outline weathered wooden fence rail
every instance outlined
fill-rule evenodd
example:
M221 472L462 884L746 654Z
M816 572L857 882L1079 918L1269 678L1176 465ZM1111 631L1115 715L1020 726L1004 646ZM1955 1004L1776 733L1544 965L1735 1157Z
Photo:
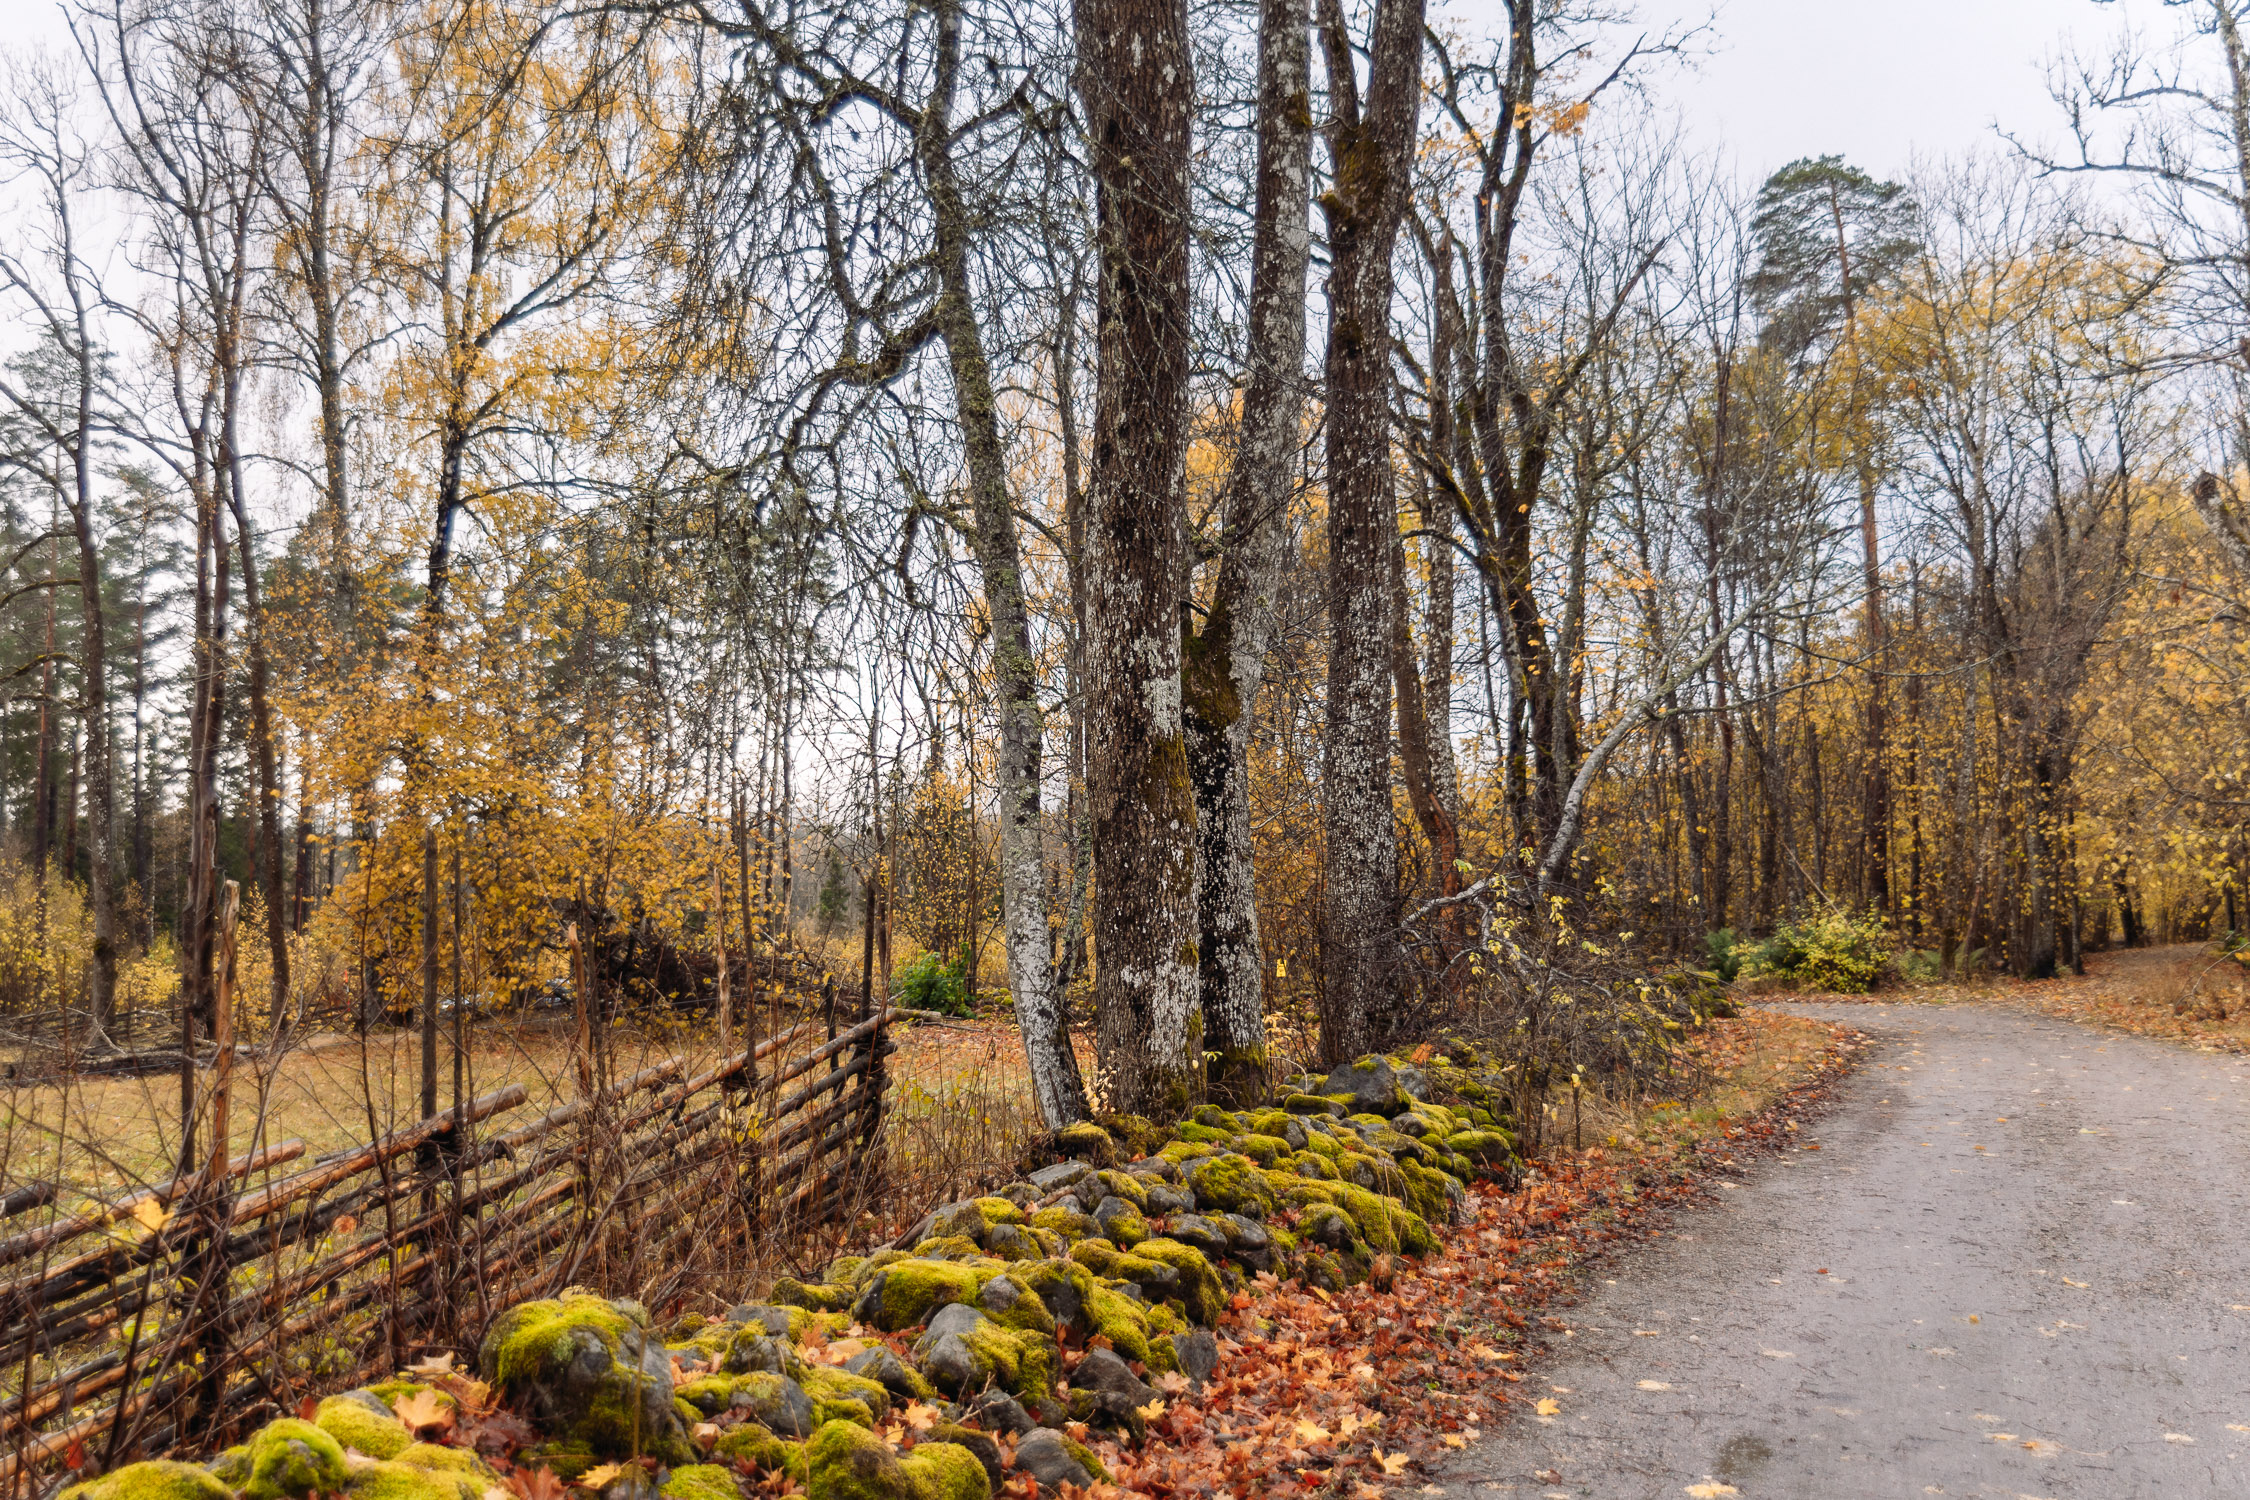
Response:
M434 1350L464 1346L494 1311L575 1284L675 1288L696 1268L738 1263L856 1205L879 1182L892 1009L840 1029L832 1019L801 1024L690 1073L690 1059L674 1056L602 1088L597 1067L581 1058L579 1096L519 1119L530 1099L517 1083L354 1147L305 1162L302 1142L275 1143L105 1204L56 1216L0 1240L0 1491L34 1496L69 1471L209 1444L319 1393ZM14 1223L55 1207L54 1187L38 1183L0 1200ZM580 1046L600 1043L582 1017Z

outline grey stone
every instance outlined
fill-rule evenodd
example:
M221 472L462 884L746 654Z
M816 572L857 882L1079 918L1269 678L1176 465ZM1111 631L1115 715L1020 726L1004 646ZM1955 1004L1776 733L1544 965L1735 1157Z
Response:
M1024 1260L1041 1258L1043 1252L1037 1242L1020 1226L1009 1224L998 1224L989 1227L983 1247L997 1258L1005 1260Z
M1070 1375L1068 1383L1074 1389L1124 1397L1135 1407L1145 1405L1156 1399L1154 1390L1134 1375L1125 1360L1111 1349L1097 1349L1087 1352Z
M989 1385L993 1372L988 1362L978 1356L964 1336L990 1322L976 1307L955 1303L938 1310L913 1348L924 1377L941 1390L957 1397Z
M1315 1203L1306 1209L1299 1223L1299 1233L1315 1243L1340 1251L1351 1249L1357 1238L1355 1227L1349 1217L1331 1205Z
M1043 1492L1056 1490L1065 1483L1085 1488L1092 1485L1094 1478L1071 1451L1062 1434L1050 1428L1041 1427L1025 1432L1016 1444L1016 1467L1036 1478Z
M1028 1212L1039 1201L1040 1191L1027 1182L1012 1182L999 1189L995 1196L1003 1198Z
M1214 1334L1209 1329L1193 1328L1173 1334L1174 1347L1183 1374L1199 1389L1215 1370L1218 1358L1217 1344Z
M964 1403L961 1410L962 1420L974 1422L985 1430L1008 1435L1024 1433L1036 1425L1024 1408L1014 1397L1001 1390L986 1390Z
M757 1304L741 1304L727 1312L725 1322L747 1325L754 1325L772 1337L787 1337L791 1325L787 1309Z
M730 1403L733 1408L782 1437L800 1439L811 1434L813 1410L810 1398L798 1383L786 1376L775 1375L766 1380L736 1387Z
M1192 1190L1161 1183L1151 1183L1148 1189L1148 1213L1158 1215L1191 1212L1196 1208L1196 1201Z
M1255 1220L1236 1213L1224 1213L1213 1216L1234 1247L1246 1250L1260 1250L1270 1247L1270 1238L1265 1228Z
M1232 1243L1225 1229L1210 1219L1196 1214L1175 1214L1168 1224L1167 1231L1169 1237L1203 1252L1208 1257L1224 1256Z
M1058 1189L1072 1186L1092 1175L1094 1168L1084 1161L1070 1160L1041 1168L1031 1172L1026 1180L1042 1194L1050 1193Z
M845 1368L848 1373L876 1381L902 1400L914 1399L917 1394L915 1373L887 1347L879 1345L868 1348L846 1362Z
M768 1334L761 1326L752 1326L731 1337L720 1367L724 1373L743 1374L763 1371L778 1374L792 1374L791 1346L784 1340Z
M1138 1229L1140 1233L1134 1238L1143 1237L1147 1232L1145 1218L1134 1204L1124 1198L1106 1195L1094 1208L1091 1216L1102 1234L1122 1245L1126 1241L1119 1239L1114 1227L1122 1220Z
M1305 1127L1297 1118L1291 1117L1285 1123L1282 1133L1282 1137L1293 1152L1301 1152L1307 1148L1308 1139Z
M1350 1095L1354 1112L1389 1116L1404 1110L1409 1102L1409 1092L1399 1071L1386 1056L1371 1054L1354 1061L1338 1065L1316 1092L1326 1095Z
M1024 1296L1023 1289L1009 1277L1002 1275L990 1280L979 1290L977 1300L979 1308L997 1317L1006 1313Z

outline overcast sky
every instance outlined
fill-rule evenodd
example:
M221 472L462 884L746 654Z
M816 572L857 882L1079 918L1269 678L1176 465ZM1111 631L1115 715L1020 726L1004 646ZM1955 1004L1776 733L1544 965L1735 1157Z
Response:
M1743 175L1754 182L1797 157L1836 153L1879 177L1903 174L1914 155L1951 156L1994 144L1993 123L2031 138L2059 136L2062 120L2046 92L2045 63L2072 37L2084 52L2104 52L2128 22L2155 38L2174 35L2180 15L2150 0L1886 0L1879 4L1839 0L1719 0L1710 53L1693 67L1650 80L1657 99L1676 102L1699 147L1725 146ZM1709 17L1712 0L1644 0L1637 8L1653 33L1671 22ZM1491 0L1451 0L1450 8L1467 19L1489 6Z

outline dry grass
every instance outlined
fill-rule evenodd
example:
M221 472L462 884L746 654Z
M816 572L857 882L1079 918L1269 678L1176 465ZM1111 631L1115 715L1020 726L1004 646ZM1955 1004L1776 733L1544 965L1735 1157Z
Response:
M1845 1029L1831 1023L1764 1010L1750 1010L1737 1017L1712 1021L1695 1033L1683 1047L1675 1076L1676 1094L1605 1095L1593 1089L1557 1091L1548 1103L1547 1138L1560 1148L1686 1154L1699 1141L1765 1113L1783 1095L1813 1075Z

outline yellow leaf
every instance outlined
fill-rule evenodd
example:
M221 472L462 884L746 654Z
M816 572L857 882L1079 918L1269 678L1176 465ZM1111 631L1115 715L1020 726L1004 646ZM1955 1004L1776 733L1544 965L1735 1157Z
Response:
M624 1472L620 1465L612 1463L600 1465L581 1474L576 1483L581 1487L593 1490L601 1490L617 1479Z
M425 1358L407 1367L406 1373L419 1377L432 1378L453 1374L455 1356L450 1350Z
M1638 1381L1638 1388L1647 1391L1667 1391L1673 1388L1668 1382L1651 1379Z
M1162 1416L1168 1405L1163 1399L1159 1398L1145 1405L1135 1408L1136 1412L1144 1421L1153 1422Z
M433 1390L424 1389L401 1396L393 1404L393 1409L403 1424L417 1433L430 1428L449 1429L455 1424L454 1404Z
M2075 1288L2082 1289L2086 1289L2089 1284L2084 1282L2073 1280L2067 1277L2062 1278L2065 1285Z
M1732 1495L1739 1493L1734 1486L1713 1482L1705 1482L1685 1487L1685 1493L1695 1500L1716 1500L1720 1497Z
M940 1410L921 1402L912 1402L907 1406L902 1414L906 1423L916 1431L926 1430L937 1423L941 1416Z
M152 1233L161 1230L169 1220L169 1214L165 1207L153 1198L145 1198L133 1209L133 1217L147 1230Z
M1297 1440L1304 1443L1322 1443L1332 1441L1333 1435L1326 1429L1308 1420L1298 1420L1294 1429Z
M1441 1441L1445 1447L1452 1449L1460 1449L1465 1448L1467 1439L1459 1434L1447 1434L1442 1437Z
M1401 1452L1384 1453L1377 1444L1373 1450L1373 1455L1385 1476L1394 1477L1402 1475L1410 1460L1409 1456Z
M1550 1396L1539 1400L1536 1404L1535 1410L1539 1416L1554 1416L1559 1414L1560 1410L1559 1402Z

